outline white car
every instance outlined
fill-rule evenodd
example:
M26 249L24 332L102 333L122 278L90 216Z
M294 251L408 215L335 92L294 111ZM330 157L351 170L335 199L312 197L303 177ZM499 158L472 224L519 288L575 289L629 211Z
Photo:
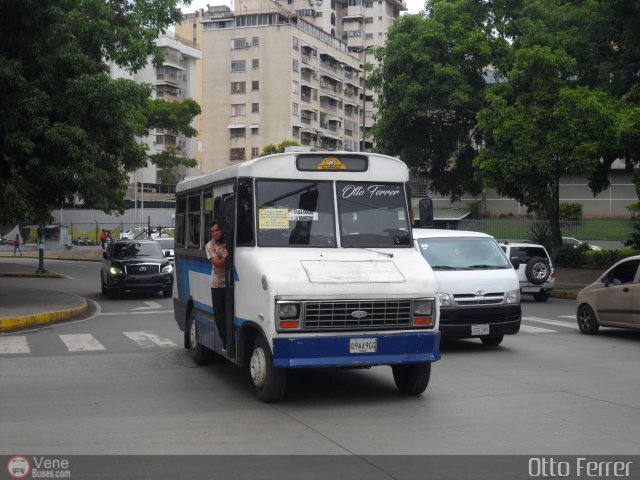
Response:
M575 247L576 247L582 244L586 244L589 246L590 250L598 251L602 250L602 248L598 246L589 244L588 242L584 242L572 237L562 237L563 245L571 245Z
M519 264L516 269L520 285L520 290L522 294L530 294L538 302L545 302L550 296L552 291L555 286L555 275L550 257L544 246L538 244L523 242L519 243L513 242L502 242L500 245L509 260L513 263Z
M174 263L174 237L165 236L161 237L157 237L153 239L160 245L162 250L164 257L168 259L172 263Z

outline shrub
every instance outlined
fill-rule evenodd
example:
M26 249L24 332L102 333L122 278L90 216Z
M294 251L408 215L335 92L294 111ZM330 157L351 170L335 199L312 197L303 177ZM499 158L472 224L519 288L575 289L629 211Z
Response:
M581 203L561 203L559 212L560 220L569 221L581 221L583 218L583 207Z
M548 251L553 245L553 238L551 230L547 222L535 222L530 231L527 233L526 238L531 241L535 243L543 245Z
M623 257L623 256L619 250L603 250L599 251L590 251L589 256L592 263L599 265L611 265L615 263Z
M571 245L564 245L555 253L554 262L555 265L563 267L577 267L585 264L587 259L587 252L589 248L586 244L582 244L576 247Z

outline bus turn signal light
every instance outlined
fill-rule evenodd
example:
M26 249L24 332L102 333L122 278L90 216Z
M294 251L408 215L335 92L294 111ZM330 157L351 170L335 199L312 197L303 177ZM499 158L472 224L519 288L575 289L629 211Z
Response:
M419 326L433 326L433 318L431 317L415 317L414 320L414 325Z
M299 327L299 320L281 320L279 324L281 330L282 329L298 329Z

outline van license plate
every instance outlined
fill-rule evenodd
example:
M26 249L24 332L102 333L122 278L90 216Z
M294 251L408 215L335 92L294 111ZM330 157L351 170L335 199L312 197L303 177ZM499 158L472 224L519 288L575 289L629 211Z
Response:
M490 330L489 325L472 325L471 328L471 334L475 336L478 335L488 335Z
M350 338L350 353L375 353L377 350L377 338Z

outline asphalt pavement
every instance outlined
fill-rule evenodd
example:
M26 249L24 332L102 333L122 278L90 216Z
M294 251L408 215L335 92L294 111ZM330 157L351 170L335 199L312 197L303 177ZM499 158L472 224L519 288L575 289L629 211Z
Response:
M87 300L77 295L52 289L27 289L10 286L0 287L0 332L4 332L21 329L72 318L85 313L88 307ZM38 274L39 253L35 245L24 245L22 258L34 259L33 263L15 262L12 249L7 248L0 252L0 277L64 278L53 270ZM552 297L575 299L580 289L596 280L603 269L589 269L555 268L556 287L552 293ZM102 261L102 249L98 246L92 247L74 247L70 249L45 251L45 259L88 261Z

